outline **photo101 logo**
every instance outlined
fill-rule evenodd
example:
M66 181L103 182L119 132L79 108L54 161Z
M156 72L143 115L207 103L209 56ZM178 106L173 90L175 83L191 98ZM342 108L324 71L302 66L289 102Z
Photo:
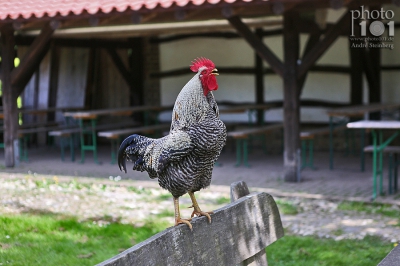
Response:
M384 48L393 49L393 43L384 43L387 42L394 42L395 26L393 19L394 17L394 11L390 10L385 10L382 8L379 10L369 10L364 8L364 6L361 6L360 10L350 10L351 16L351 31L350 40L361 41L365 43L356 44L352 43L352 48ZM374 20L371 22L369 21Z

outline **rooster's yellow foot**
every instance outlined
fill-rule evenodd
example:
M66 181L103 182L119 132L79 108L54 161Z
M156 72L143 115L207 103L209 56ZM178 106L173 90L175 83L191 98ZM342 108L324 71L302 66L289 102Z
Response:
M176 218L175 221L175 226L179 225L180 224L184 224L188 225L191 231L192 231L192 226L190 222L193 219L189 218L191 219L186 219Z
M195 215L199 217L202 216L206 216L208 219L209 223L211 223L211 218L210 214L213 214L213 212L204 212L199 209L198 209L193 206L189 207L190 208L195 208L192 213L191 217L194 217Z

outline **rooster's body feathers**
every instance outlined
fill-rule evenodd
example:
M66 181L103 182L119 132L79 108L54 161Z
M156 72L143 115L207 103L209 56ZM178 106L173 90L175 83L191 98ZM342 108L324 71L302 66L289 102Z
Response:
M204 89L200 81L202 68L198 73L186 84L177 97L173 110L171 127L168 135L158 139L153 139L138 135L133 135L125 139L121 145L118 158L120 168L126 171L125 159L133 162L133 170L147 171L151 178L157 178L161 187L168 190L175 197L179 197L188 192L195 192L210 185L213 167L226 141L226 127L219 117L218 107L211 91L204 95Z

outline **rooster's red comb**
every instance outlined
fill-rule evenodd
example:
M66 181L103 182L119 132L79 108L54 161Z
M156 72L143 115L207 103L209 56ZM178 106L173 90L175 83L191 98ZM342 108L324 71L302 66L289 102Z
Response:
M197 72L200 67L207 66L205 67L210 68L214 69L215 68L215 64L209 59L202 57L194 60L191 65L190 68L193 72Z

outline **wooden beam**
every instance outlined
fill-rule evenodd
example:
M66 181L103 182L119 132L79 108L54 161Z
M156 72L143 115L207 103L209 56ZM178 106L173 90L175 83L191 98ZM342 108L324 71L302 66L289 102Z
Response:
M287 182L295 182L300 181L300 164L301 166L300 151L300 101L298 84L297 65L299 57L299 35L294 23L297 17L297 13L291 12L286 12L284 15L284 32L283 36L284 46L284 68L285 70L283 78L284 84L284 104L283 108L284 114L284 180Z
M317 23L310 23L309 28L313 29L312 30L312 33L310 34L306 45L304 50L302 58L306 57L317 43L319 42L321 36L321 32L319 28L316 24ZM307 77L308 71L300 78L299 79L298 84L299 90L298 88L299 97L301 94ZM311 66L310 69L308 70L311 70Z
M256 89L255 87L256 93L255 92L256 97L256 103L259 104L263 104L264 102L264 80L263 61L261 57L256 53L255 54L255 81ZM257 110L257 123L261 126L264 122L264 110L260 109L261 110ZM256 34L259 39L262 40L262 34L263 30L261 29L256 29Z
M251 31L247 25L243 23L241 19L237 16L228 16L227 19L230 23L238 32L250 45L257 53L264 60L269 64L274 71L276 73L282 77L284 76L284 68L283 64L277 56Z
M106 50L112 59L112 60L122 76L129 87L133 86L132 85L132 82L129 70L127 68L118 54L115 49L109 48L106 49Z
M361 37L360 35L360 29L359 22L357 19L354 24L356 34L356 38L349 39L350 68L350 79L351 77L350 84L350 102L354 105L358 105L363 103L363 52L362 48L354 48L358 45L362 43L361 39L359 40L357 39Z
M350 12L346 12L340 19L336 24L336 25L328 30L324 38L316 45L313 48L308 54L302 61L298 68L299 68L297 74L299 78L303 76L307 71L323 54L342 32L348 28L350 24Z
M14 49L15 44L14 41L14 31L12 25L8 24L1 28L1 51L2 69L1 73L2 87L2 97L4 120L3 118L4 136L5 164L6 167L14 167L19 162L18 153L18 136L17 132L18 126L18 120L17 99L15 89L12 85L11 80L11 74L14 67L15 50Z
M130 98L131 105L140 105L144 104L144 59L143 38L133 38L130 40L131 46L131 53L129 59L130 70L130 74L132 81L132 85L130 88Z
M16 96L20 95L29 81L35 71L39 66L41 61L48 51L50 47L50 39L54 31L58 26L58 24L50 22L43 27L39 36L37 36L35 40L29 48L27 52L24 57L23 57L19 66L13 70L11 80L12 86L17 87Z
M373 84L370 84L369 89L369 103L381 103L381 75L380 71L381 67L381 49L377 48L369 48L369 56L371 60L372 73L373 77ZM380 112L370 113L369 118L372 120L380 120L381 116ZM378 13L381 8L380 4L374 6L370 6L370 12L377 11ZM371 38L370 43L374 45L377 45L381 43L377 38ZM369 32L369 37L375 37ZM370 22L376 21L375 19Z
M49 88L48 107L51 108L56 107L57 102L58 82L59 71L60 53L61 53L60 49L61 48L53 44L51 45L50 66L50 75ZM55 121L55 112L50 112L48 115L48 120L51 121Z

